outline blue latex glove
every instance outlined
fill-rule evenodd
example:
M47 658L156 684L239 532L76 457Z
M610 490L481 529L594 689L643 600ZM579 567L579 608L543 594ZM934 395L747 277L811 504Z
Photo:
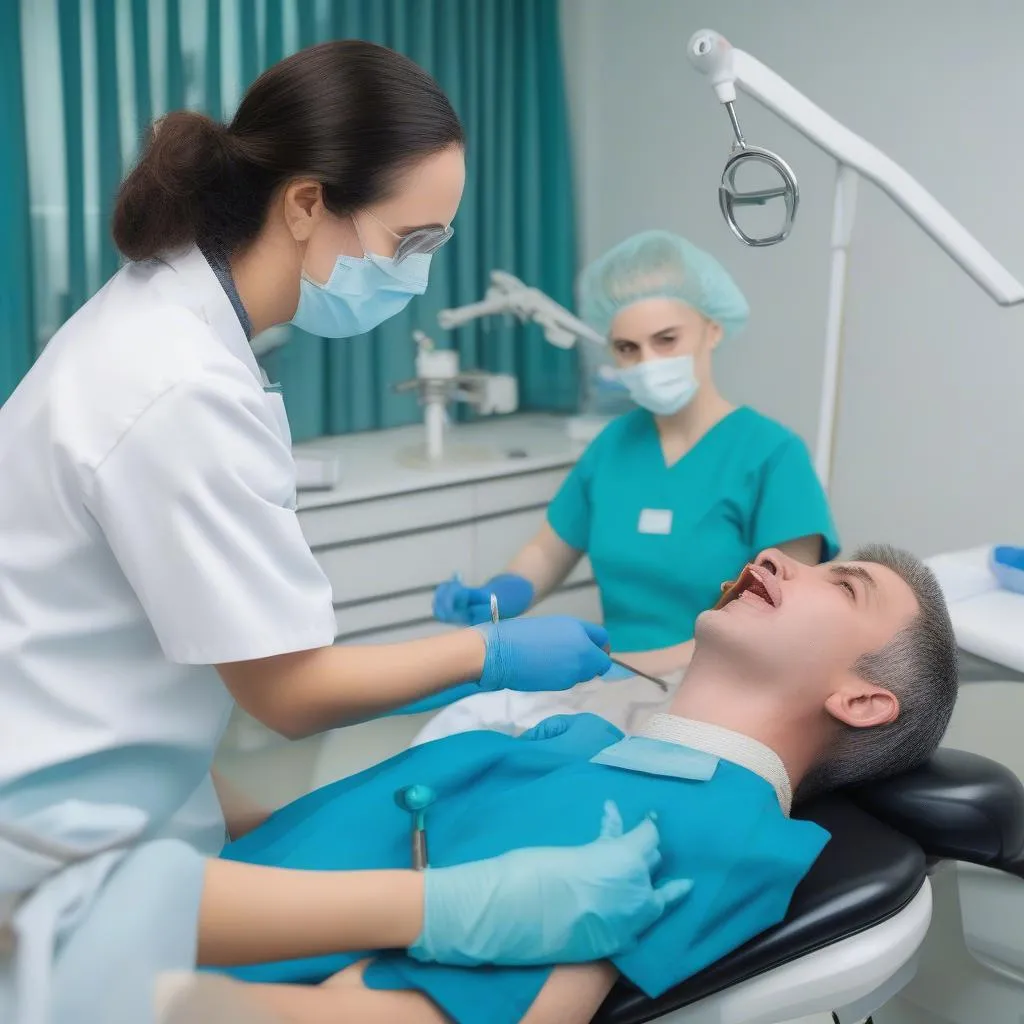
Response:
M460 966L487 964L514 966L586 962L608 958L632 947L639 936L690 891L693 882L683 879L667 881L656 887L651 879L661 860L656 824L649 818L625 835L617 805L608 802L599 838L584 846L521 849L478 862L425 871L424 929L408 955L418 960Z
M515 619L476 627L485 638L486 650L483 671L478 684L482 690L552 691L563 690L603 674L613 664L603 648L608 646L608 634L604 628L566 616L552 616Z
M533 598L533 586L528 580L515 574L501 574L494 577L481 587L475 588L465 586L456 573L452 579L441 584L435 590L433 602L433 616L440 621L452 624L475 625L491 622L490 597L492 593L497 597L499 614L502 619L518 617L529 608Z
M480 692L502 689L525 691L550 691L566 689L600 675L611 679L616 668L602 648L608 643L607 632L601 627L563 616L521 619L478 627L485 637L486 651L483 673L480 680L454 686L388 712L384 717L415 714L435 710Z

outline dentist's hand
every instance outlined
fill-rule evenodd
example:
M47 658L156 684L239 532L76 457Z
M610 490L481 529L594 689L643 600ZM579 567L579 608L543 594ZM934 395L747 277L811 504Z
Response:
M523 577L506 573L494 577L479 588L465 586L457 574L436 588L433 599L433 615L438 621L458 625L476 625L491 622L490 598L493 593L498 600L499 616L503 619L517 617L528 609L533 599L533 585Z
M438 709L465 697L486 691L505 689L521 691L561 691L605 673L614 666L604 649L608 644L608 633L601 627L564 616L515 619L476 627L484 639L485 649L483 668L479 679L443 690L391 711L388 715L409 715Z
M603 674L612 664L605 649L608 645L608 635L605 628L565 616L553 616L516 619L476 627L485 638L486 650L483 671L478 685L483 690L555 691L566 689Z
M649 818L626 834L616 804L607 802L599 838L583 846L521 849L487 860L425 871L424 930L408 952L415 959L453 965L497 964L511 966L584 962L608 958L629 949L643 932L688 894L693 882L680 878L655 886L651 878L660 863L659 838L655 822Z

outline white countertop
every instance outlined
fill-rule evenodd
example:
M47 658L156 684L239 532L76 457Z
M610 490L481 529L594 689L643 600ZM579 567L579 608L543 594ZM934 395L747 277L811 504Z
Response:
M567 417L547 414L516 414L508 416L488 417L472 423L451 425L444 435L445 458L440 465L427 465L421 455L426 435L422 424L371 432L322 438L295 446L296 458L326 453L340 458L342 483L331 489L299 491L298 500L300 510L353 502L570 465L575 462L585 445L568 437ZM515 457L510 452L524 453Z

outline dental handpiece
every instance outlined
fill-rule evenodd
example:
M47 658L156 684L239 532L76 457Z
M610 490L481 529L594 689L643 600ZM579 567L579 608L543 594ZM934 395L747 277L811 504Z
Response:
M425 825L425 810L436 800L436 793L427 785L413 785L402 788L395 793L395 801L398 806L412 815L411 847L412 866L414 870L423 871L428 867L428 855Z

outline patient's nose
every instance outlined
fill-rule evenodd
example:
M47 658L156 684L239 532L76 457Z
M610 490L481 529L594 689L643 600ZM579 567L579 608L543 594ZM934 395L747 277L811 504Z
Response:
M794 577L798 569L796 561L779 550L774 548L763 550L756 558L755 564L781 579L790 579Z

